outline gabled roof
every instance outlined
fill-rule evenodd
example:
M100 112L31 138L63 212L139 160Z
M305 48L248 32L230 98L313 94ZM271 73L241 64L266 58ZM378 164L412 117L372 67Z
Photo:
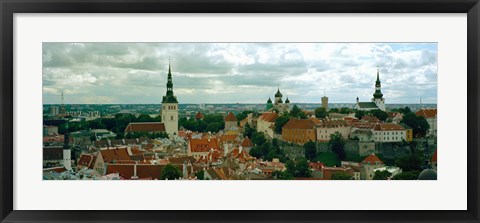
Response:
M259 118L261 120L268 122L276 122L274 121L278 118L278 114L275 112L266 112L262 114Z
M367 164L372 165L383 164L383 161L378 158L379 157L374 154L372 154L368 156L362 161L362 164Z
M95 163L96 158L97 157L91 154L82 154L81 156L80 154L79 162L78 160L77 166L82 167L93 168L93 164Z
M382 121L381 120L374 116L370 115L367 115L361 118L362 122L378 123Z
M220 148L218 142L216 138L206 139L193 139L193 138L189 140L190 148L191 148L191 152L207 152L211 150L212 148L215 150L219 150Z
M165 127L164 123L158 122L142 122L140 123L129 123L129 125L125 128L125 132L165 132Z
M378 108L378 106L373 102L358 102L357 104L359 108Z
M326 120L322 122L317 126L324 128L334 128L343 127L347 127L347 122L344 120Z
M229 121L233 122L234 120L236 123L237 119L233 113L231 112L225 117L224 121Z
M105 163L109 163L115 160L117 161L124 160L131 160L131 159L128 153L127 148L116 148L114 149L105 149L100 151L100 153Z
M421 116L425 118L435 118L437 114L437 109L422 109L416 112L417 117L418 116Z
M181 157L169 157L168 160L171 164L184 165L182 164L186 161L188 163L195 163L196 161L196 159L192 156L185 156Z
M220 140L221 142L236 141L238 136L236 135L222 135L221 137L220 135Z
M315 128L316 124L311 120L307 119L290 119L283 127L283 128L288 129L311 129Z
M381 124L376 124L374 129L376 130L374 131L393 131L404 130L404 129L401 125L397 124L389 123L383 123Z
M254 146L252 142L251 141L247 135L243 140L242 144L241 145L242 147L247 148L252 147Z

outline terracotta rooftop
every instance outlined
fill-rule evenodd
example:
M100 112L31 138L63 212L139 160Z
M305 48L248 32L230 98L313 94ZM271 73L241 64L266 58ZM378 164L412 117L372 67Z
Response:
M275 112L266 112L262 114L259 118L260 119L267 122L276 122L274 121L278 118L278 114Z
M344 120L326 120L322 122L317 126L324 128L330 128L345 127L347 126L347 122Z
M246 136L243 141L241 145L242 147L247 148L252 147L254 146L252 142L251 141L248 136Z
M158 122L144 122L142 123L129 123L129 125L125 128L125 132L165 132L165 128L164 123Z
M422 109L416 112L417 117L418 116L421 116L425 118L435 118L437 114L437 109Z
M237 135L222 135L221 137L220 135L220 140L221 142L232 141L236 141L237 139Z
M236 123L237 119L233 113L231 112L225 117L224 121L228 121L232 122L235 121Z
M316 125L315 124L312 120L306 119L290 119L283 127L283 128L288 129L311 129L315 128Z
M117 148L113 149L105 149L100 151L102 157L105 163L110 163L115 160L117 161L124 160L131 160L127 150L127 148Z
M215 150L219 150L220 148L218 142L216 138L207 139L201 138L203 139L190 139L189 144L190 144L191 152L207 152L211 150L212 147Z
M361 162L364 164L368 164L372 165L383 164L383 161L378 158L379 157L374 154L372 154L368 156Z
M398 124L388 123L385 123L381 124L376 124L374 129L377 131L388 131L405 130L403 129L405 128Z
M195 115L195 119L199 120L197 119L203 119L204 117L204 116L200 111Z

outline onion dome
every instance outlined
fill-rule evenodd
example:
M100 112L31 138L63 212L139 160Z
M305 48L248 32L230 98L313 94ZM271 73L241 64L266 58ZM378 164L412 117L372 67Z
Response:
M286 103L290 103L290 99L289 101L288 96L285 102Z
M269 104L273 103L272 102L272 100L270 98L270 96L267 102Z
M276 92L275 97L282 97L282 95L279 90L279 87L277 90L277 94Z

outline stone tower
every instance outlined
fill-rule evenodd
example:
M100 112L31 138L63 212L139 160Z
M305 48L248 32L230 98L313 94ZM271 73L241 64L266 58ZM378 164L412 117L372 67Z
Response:
M177 98L178 97L174 96L173 89L172 75L171 72L170 61L169 63L169 67L166 86L167 88L166 94L167 95L163 96L162 105L161 116L162 114L162 122L164 123L166 131L169 136L177 135L178 133L178 103Z

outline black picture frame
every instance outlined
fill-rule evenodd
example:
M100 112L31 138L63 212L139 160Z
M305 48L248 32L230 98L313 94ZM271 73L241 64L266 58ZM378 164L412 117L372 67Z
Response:
M224 222L228 221L235 222L361 222L479 222L479 165L478 114L479 102L479 36L480 7L479 0L319 0L175 0L74 0L70 1L50 0L0 0L1 22L1 48L0 65L1 69L0 126L0 160L1 164L0 179L1 191L0 189L1 204L0 215L3 222L143 222ZM15 115L13 97L13 27L13 17L15 13L139 13L317 13L467 13L468 69L468 105L467 109L468 119L468 156L467 160L468 170L468 203L465 211L353 211L237 211L70 211L27 211L13 210L13 146L13 119Z

